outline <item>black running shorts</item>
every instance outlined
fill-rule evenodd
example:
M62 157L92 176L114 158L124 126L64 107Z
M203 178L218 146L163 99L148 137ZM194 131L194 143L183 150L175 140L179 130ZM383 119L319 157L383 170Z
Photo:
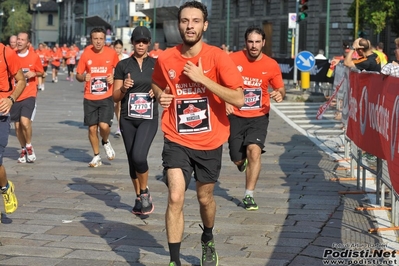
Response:
M245 118L236 116L232 114L228 116L230 123L230 134L228 142L229 144L229 152L231 160L234 162L240 161L247 157L246 152L246 147L251 144L255 144L259 146L264 154L265 151L263 149L266 138L269 121L269 114L264 115L259 117L249 118Z
M110 127L112 125L114 113L114 104L112 96L105 99L99 100L90 100L84 99L84 125L86 126L97 125L101 122L107 123Z
M182 171L185 179L186 189L188 188L193 172L195 180L202 183L216 183L220 175L222 154L223 150L221 146L213 150L196 150L182 146L182 145L175 143L165 138L164 142L164 146L162 154L164 171L163 180L168 185L167 176L167 170L171 168L180 168Z
M19 122L22 116L27 118L31 120L33 120L34 115L33 114L35 109L36 99L35 97L30 97L20 101L16 101L12 106L10 112L11 117L11 121L15 122Z

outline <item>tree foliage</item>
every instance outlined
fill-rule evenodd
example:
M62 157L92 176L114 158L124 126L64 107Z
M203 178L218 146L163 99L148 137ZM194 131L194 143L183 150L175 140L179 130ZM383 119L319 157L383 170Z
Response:
M1 37L0 41L5 42L8 40L9 36L14 35L22 31L30 32L31 26L32 17L30 13L28 13L29 9L29 0L4 0L6 1L1 1L0 8L3 12L3 16L0 18L1 22ZM12 12L13 7L15 11Z
M397 27L399 24L399 0L359 0L359 29L363 29L367 26L371 27L376 33L379 33L386 28L387 24L391 24L393 31L397 34L399 34L399 28ZM355 24L356 14L356 0L354 0L348 12L348 16L352 18L352 19Z

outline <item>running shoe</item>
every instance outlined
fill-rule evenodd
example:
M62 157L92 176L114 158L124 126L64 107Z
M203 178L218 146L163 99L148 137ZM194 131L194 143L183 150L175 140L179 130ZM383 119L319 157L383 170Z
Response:
M119 128L118 128L116 132L115 131L115 136L121 137L119 136L121 136L121 132Z
M56 84L58 81L58 77L55 77L55 80L54 80Z
M141 198L139 197L137 197L135 201L135 204L132 210L132 213L137 215L141 215L142 213L141 211L142 207Z
M97 167L102 165L102 163L100 155L95 155L97 156L94 156L92 160L89 164L90 167Z
M141 212L143 215L147 215L153 212L154 208L154 206L152 202L152 199L149 193L145 193L140 195L140 199L142 207L141 208Z
M27 153L26 155L26 150L24 149L22 149L20 155L20 156L17 161L19 162L17 163L25 163L27 162L26 157Z
M26 147L26 154L27 152L26 160L28 163L32 163L36 160L36 156L34 151L33 146L29 146L31 147Z
M247 167L248 161L249 160L245 159L244 163L240 164L242 165L237 165L238 170L241 172L245 172Z
M254 198L249 195L248 196L247 194L243 200L244 206L245 204L245 209L249 211L254 210L258 210L258 205L255 203Z
M115 157L115 152L111 145L112 144L108 141L109 142L103 145L108 159L111 160L113 160Z
M178 265L174 262L170 262L169 265L170 266L176 266Z
M218 264L218 257L215 247L214 239L212 239L205 244L205 243L201 241L202 249L202 253L201 266L217 266Z
M18 202L15 194L14 185L11 181L8 181L9 188L5 191L2 193L4 204L5 212L6 214L10 214L14 212L17 208L18 206Z
M70 80L70 78L68 77L66 77L66 80Z

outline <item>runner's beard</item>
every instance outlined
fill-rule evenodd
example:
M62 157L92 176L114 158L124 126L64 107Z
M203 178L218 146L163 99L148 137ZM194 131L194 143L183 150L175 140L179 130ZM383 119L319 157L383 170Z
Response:
M189 46L193 46L197 43L202 39L203 32L201 32L201 33L197 35L195 39L187 39L185 36L185 32L180 32L180 34L184 44Z
M256 51L256 55L255 56L252 52L251 54L251 50L247 50L248 56L253 59L257 59L259 56L261 52L262 51Z

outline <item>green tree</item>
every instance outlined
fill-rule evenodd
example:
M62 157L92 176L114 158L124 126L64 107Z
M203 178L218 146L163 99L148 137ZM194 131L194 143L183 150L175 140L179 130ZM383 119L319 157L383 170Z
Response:
M29 32L31 28L31 24L32 18L31 14L28 13L29 7L29 0L5 0L0 4L0 8L4 15L0 19L2 19L2 30L1 41L6 42L11 35L15 35L19 32L24 31ZM14 12L11 11L14 9Z
M368 26L372 28L376 33L380 33L386 27L388 22L391 24L395 21L399 22L399 15L398 10L399 0L359 0L359 29L361 30ZM356 0L354 0L348 12L348 16L352 18L353 22L355 23L356 15ZM399 28L395 27L394 30L399 31Z

